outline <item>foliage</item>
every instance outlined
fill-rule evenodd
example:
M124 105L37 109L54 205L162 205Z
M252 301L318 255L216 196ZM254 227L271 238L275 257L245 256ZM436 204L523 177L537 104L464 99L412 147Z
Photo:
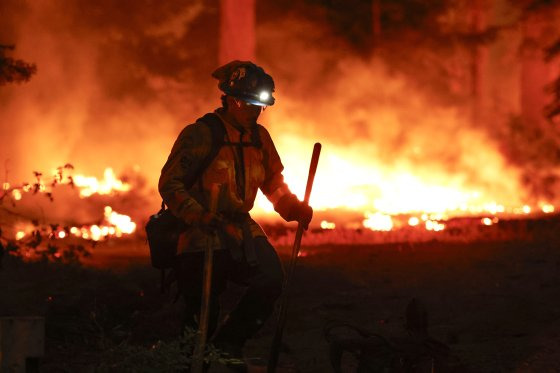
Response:
M159 341L147 346L142 346L132 345L125 341L103 352L102 363L97 367L97 371L102 372L110 372L114 371L125 372L175 372L187 369L190 365L191 361L191 356L186 352L194 350L198 337L197 331L187 327L180 338L169 341ZM208 345L205 354L205 361L208 363L216 362L222 364L236 364L238 360L229 358L222 352L218 350L212 345Z
M53 222L42 224L35 218L17 213L2 206L5 201L9 201L12 207L16 207L17 198L14 196L27 192L34 194L42 194L53 203L52 189L66 180L66 184L74 187L72 175L65 175L66 171L74 169L71 164L67 164L57 168L57 172L49 182L43 181L43 173L34 170L35 181L23 183L17 186L12 186L5 183L0 196L0 210L13 217L28 221L35 227L32 232L22 239L14 239L4 236L0 225L0 262L3 255L7 254L39 260L68 263L79 263L81 259L89 257L90 253L83 244L67 243L64 247L60 245L57 234L62 231L66 236L70 236L70 227ZM95 241L91 241L91 246L95 245Z
M36 65L28 63L22 60L10 58L5 55L6 51L15 49L14 45L0 45L0 86L11 83L21 83L29 81L32 75L36 73L37 69Z

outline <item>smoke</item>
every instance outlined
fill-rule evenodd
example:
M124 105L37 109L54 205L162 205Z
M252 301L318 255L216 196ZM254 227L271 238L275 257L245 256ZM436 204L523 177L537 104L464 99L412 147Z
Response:
M363 176L352 175L344 165L334 172L350 184L356 183L356 190L384 188L380 185L371 184L372 178L366 175L380 175L375 181L389 184L403 175L415 175L422 178L427 184L446 186L483 193L488 200L500 201L507 205L523 204L529 197L521 184L521 170L508 164L507 159L500 153L498 144L479 126L474 126L466 115L464 107L446 105L426 87L419 86L418 82L392 69L387 63L376 57L362 58L350 53L344 42L332 34L329 29L297 17L263 25L259 30L262 44L268 46L262 53L261 58L284 78L277 85L278 104L269 111L269 125L285 158L289 159L291 164L301 164L301 153L291 156L296 144L310 150L314 141L322 141L327 157L329 152L361 167ZM297 177L301 179L305 177L304 164ZM289 62L280 56L290 56ZM330 196L335 200L341 196Z
M209 71L216 66L214 61L200 60L204 53L189 47L190 28L201 15L210 11L197 2L162 6L153 2L97 2L93 4L87 1L27 2L14 1L3 4L1 33L8 39L1 42L16 44L15 54L38 65L38 74L27 84L2 87L0 160L5 161L9 181L27 180L32 170L48 171L68 162L74 164L78 172L101 175L104 168L110 166L118 170L137 165L147 174L153 186L170 147L179 130L199 112L210 91L210 83L199 85L196 77L199 69Z
M28 180L32 170L48 171L70 161L78 172L101 177L104 167L113 167L117 172L136 167L146 177L153 200L149 210L157 207L157 178L174 140L183 126L219 105L219 93L210 74L218 63L218 8L216 2L142 1L13 1L2 1L0 21L1 44L16 44L15 56L37 64L38 71L28 84L4 86L0 90L0 161L4 162L10 182ZM382 186L371 183L394 179L403 174L416 175L430 183L483 191L491 198L520 203L527 199L519 169L508 165L494 140L481 128L474 128L465 117L464 108L445 105L430 89L418 83L426 81L403 75L381 58L357 56L354 48L318 17L289 11L257 21L257 61L275 78L277 105L266 110L261 120L271 131L285 163L288 180L304 180L307 161L302 162L316 140L325 145L323 168L336 158L357 165L365 176L354 181L340 169L355 190L371 189L381 193Z

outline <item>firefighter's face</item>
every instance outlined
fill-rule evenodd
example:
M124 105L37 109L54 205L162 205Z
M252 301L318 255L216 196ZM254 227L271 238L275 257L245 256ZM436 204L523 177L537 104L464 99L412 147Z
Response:
M256 105L249 104L242 100L237 98L232 98L228 104L228 110L232 116L238 124L244 127L249 127L253 126L256 122L258 118L264 107Z

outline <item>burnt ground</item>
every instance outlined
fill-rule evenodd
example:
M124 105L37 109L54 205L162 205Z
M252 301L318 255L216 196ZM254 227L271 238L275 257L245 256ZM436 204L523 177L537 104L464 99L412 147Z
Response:
M560 372L560 245L553 232L546 239L530 242L505 242L460 244L438 243L344 246L321 246L304 248L295 275L284 339L286 347L280 358L284 371L313 372L329 372L328 346L323 334L326 323L334 319L355 324L390 338L404 336L404 309L411 298L420 299L428 309L430 334L449 345L463 372ZM44 263L24 263L6 257L0 275L0 316L41 315L46 316L46 355L41 360L42 372L93 372L102 364L110 372L115 350L132 351L132 346L151 346L159 340L171 341L176 338L180 323L181 303L172 303L172 296L159 294L159 273L150 267L145 256L147 249L144 245L125 248L117 245L94 252L94 268ZM246 347L247 355L267 357L274 323L271 319ZM231 307L242 289L232 287L224 297L225 308ZM351 357L345 356L346 371L351 372L355 362ZM281 255L286 261L289 248L279 248Z

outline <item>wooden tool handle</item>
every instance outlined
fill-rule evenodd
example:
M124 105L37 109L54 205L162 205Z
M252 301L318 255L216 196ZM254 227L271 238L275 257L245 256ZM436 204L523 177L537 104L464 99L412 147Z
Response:
M202 297L200 317L199 320L199 331L197 344L193 356L193 360L192 373L202 373L204 368L204 355L206 348L208 330L208 326L210 310L209 309L210 305L211 289L213 266L213 255L212 240L209 239L206 246L205 251L203 275ZM210 212L216 213L217 209L220 184L212 183L210 190L210 200L209 206Z
M290 283L296 264L304 229L301 223L298 226L292 251L292 255L285 275L282 294L280 298L280 305L275 333L272 341L270 355L267 367L267 373L275 373L279 355L280 346L282 341L282 337L287 315L288 296ZM321 143L315 143L314 146L309 170L305 194L304 202L308 204L310 196L321 150Z

